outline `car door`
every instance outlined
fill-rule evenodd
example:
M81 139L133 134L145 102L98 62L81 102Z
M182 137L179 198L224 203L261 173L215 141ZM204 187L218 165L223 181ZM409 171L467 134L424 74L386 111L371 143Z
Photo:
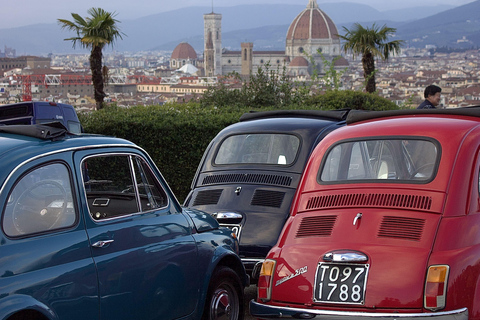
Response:
M30 307L46 314L56 314L57 319L81 320L86 319L98 320L98 302L97 277L79 204L71 164L72 154L67 152L38 158L13 170L10 179L3 185L0 194L0 202L5 204L2 213L1 225L2 231L0 249L0 318L4 319L12 312Z
M88 151L76 152L75 159L78 175L82 177L84 203L88 203L85 209L89 216L85 221L93 257L98 271L101 311L101 319L172 319L184 316L192 312L196 306L200 279L196 273L197 250L189 222L168 197L160 179L144 157L137 153L119 151L114 153L97 150L95 154Z

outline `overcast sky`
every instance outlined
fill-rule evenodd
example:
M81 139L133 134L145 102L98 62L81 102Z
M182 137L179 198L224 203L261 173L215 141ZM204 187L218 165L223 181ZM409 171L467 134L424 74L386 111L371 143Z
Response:
M212 0L139 0L135 1L129 0L1 0L2 6L0 10L0 28L9 28L41 23L56 23L58 18L71 20L71 13L77 13L83 16L87 16L87 10L92 7L100 7L108 11L117 13L117 19L121 21L140 17L190 6L212 6ZM354 2L368 5L380 11L410 7L423 6L434 6L440 4L444 4L458 6L472 2L475 0L341 0L340 2ZM308 0L213 0L213 4L214 8L247 4L303 4L307 5ZM330 0L316 0L321 9L322 3L326 3L337 2Z

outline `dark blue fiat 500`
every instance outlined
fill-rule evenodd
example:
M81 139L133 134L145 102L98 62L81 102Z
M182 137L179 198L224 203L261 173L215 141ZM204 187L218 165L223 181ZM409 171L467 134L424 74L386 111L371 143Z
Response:
M2 206L0 240L0 319L14 320L25 319L34 320L157 319L243 319L243 287L248 284L248 279L238 254L238 243L234 234L228 228L221 228L211 216L199 211L182 209L151 159L141 148L126 140L92 135L71 135L64 129L41 125L0 126L0 202Z
M276 242L284 224L288 217L292 201L302 173L311 153L316 145L330 132L344 125L348 110L317 111L301 110L271 111L244 114L239 122L224 129L213 139L205 152L192 183L192 190L183 205L208 212L215 216L221 225L228 227L235 231L239 238L241 258L254 283L260 266L268 252Z

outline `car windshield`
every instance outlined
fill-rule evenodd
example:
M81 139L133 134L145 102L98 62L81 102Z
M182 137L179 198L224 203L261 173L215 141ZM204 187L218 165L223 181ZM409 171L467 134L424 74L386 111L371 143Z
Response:
M324 159L318 176L320 183L329 183L364 180L373 180L377 182L383 180L405 182L427 183L434 178L440 154L438 143L432 140L410 139L393 139L369 140L342 142L331 148Z
M294 162L300 145L300 140L297 136L289 134L271 133L249 134L234 135L227 138L223 141L219 149L215 158L215 164L223 165L236 164L248 164L289 165Z

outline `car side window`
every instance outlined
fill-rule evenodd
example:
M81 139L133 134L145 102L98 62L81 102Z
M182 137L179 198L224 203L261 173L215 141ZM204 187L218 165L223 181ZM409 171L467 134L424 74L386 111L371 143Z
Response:
M138 190L140 199L141 209L142 211L146 211L161 208L167 206L168 202L167 196L164 190L159 186L157 181L150 168L144 160L138 157L135 157L135 173L136 179L138 186Z
M10 193L3 215L2 226L5 232L8 236L15 237L39 233L69 227L75 224L77 217L72 195L71 184L71 177L67 168L63 163L54 163L39 167L29 172L18 181Z
M167 205L167 197L165 192L159 185L150 169L146 164L144 160L138 157L130 155L103 155L86 158L82 164L82 171L85 190L90 214L94 220L104 220L160 208Z

